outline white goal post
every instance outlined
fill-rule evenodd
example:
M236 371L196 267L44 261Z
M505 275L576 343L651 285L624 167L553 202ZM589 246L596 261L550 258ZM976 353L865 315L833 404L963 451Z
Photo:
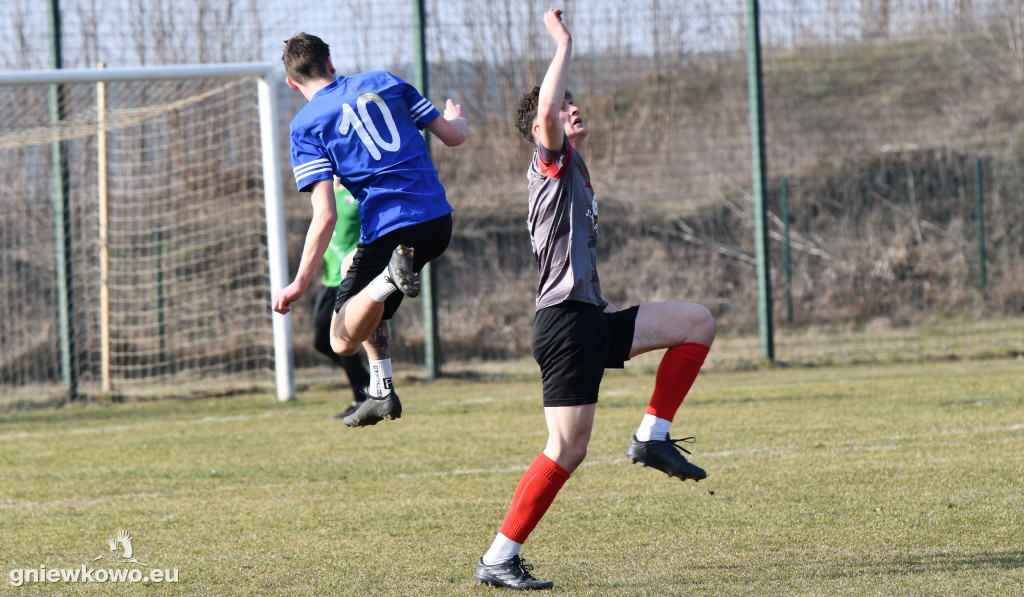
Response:
M103 394L136 384L187 384L196 378L249 374L272 363L278 400L295 399L290 315L271 313L269 297L288 282L276 93L284 78L280 66L262 62L207 65L0 72L0 206L0 299L11 306L0 323L0 394L17 387L39 388L60 380L51 362L86 361L70 373ZM60 268L54 268L53 236L60 237L60 216L40 193L59 170L64 161L64 186L96 198L74 202L68 211L69 271L74 273L75 304L69 310L71 322L51 322L54 305L64 299ZM127 208L107 204L108 177L127 202L149 190L161 201ZM144 317L111 309L111 280L119 275L124 312L156 304L160 307ZM108 243L108 220L124 241L117 272L107 270L115 245ZM118 160L108 162L107 137L116 133L125 136ZM57 329L67 325L74 340L54 359ZM61 118L46 117L45 100L60 88ZM107 86L118 85L124 99L107 102ZM263 214L251 211L250 200L262 190ZM64 144L67 157L56 159L49 147ZM272 327L272 347L262 340L261 327ZM43 222L50 217L59 221L56 233ZM112 312L119 327L111 329Z

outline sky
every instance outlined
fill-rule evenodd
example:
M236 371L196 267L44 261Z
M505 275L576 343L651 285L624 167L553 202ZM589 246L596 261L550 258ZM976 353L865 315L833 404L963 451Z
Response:
M364 70L411 62L413 55L413 15L415 0L190 0L61 0L65 67L86 68L101 60L113 67L172 63L278 61L283 40L303 30L318 35L330 43L339 69ZM744 52L747 0L566 0L560 4L575 38L577 53L614 52L647 55L666 49L700 52ZM426 0L430 60L475 60L482 54L515 58L546 55L551 47L542 23L542 14L552 4L538 0ZM786 48L812 41L836 46L859 39L884 0L760 0L762 40L768 47ZM4 0L5 9L0 10L0 69L32 69L48 67L48 3L37 0ZM956 0L886 0L891 12L890 33L896 36L919 27L928 18L940 23L955 13ZM1020 0L973 0L974 9L1018 6Z

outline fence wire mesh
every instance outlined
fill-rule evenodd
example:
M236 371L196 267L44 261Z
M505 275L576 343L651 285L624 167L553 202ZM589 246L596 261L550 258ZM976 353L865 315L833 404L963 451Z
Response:
M1021 205L1024 138L1024 10L1016 0L764 0L760 1L769 187L770 245L779 360L875 360L883 355L1020 354L1024 336L1024 216ZM618 304L682 299L707 304L718 318L721 340L711 359L723 367L757 361L757 345L746 340L756 328L747 45L747 3L673 0L565 2L562 7L576 43L570 85L591 131L585 150L601 203L600 258L606 294ZM442 358L448 363L526 358L536 273L526 237L524 172L531 150L510 124L516 97L540 81L553 49L539 19L549 5L534 0L425 1L430 98L438 105L450 96L466 107L474 130L465 147L432 149L456 213L456 239L436 268ZM63 66L85 67L279 60L283 40L302 30L325 38L340 72L385 68L413 81L415 1L363 0L331 3L186 0L157 6L143 0L61 2ZM47 4L13 0L0 18L0 68L15 70L48 67ZM5 253L26 252L49 225L44 201L33 214L6 208L21 186L9 181L46 175L48 148L4 162L4 212L19 224L4 236ZM395 357L415 364L422 360L422 316L410 300L395 322ZM308 202L286 183L290 262L294 272L309 214ZM311 347L310 305L301 304L293 315L297 365L314 366L324 363ZM53 297L52 264L10 265L43 297ZM52 322L52 298L8 315ZM282 123L301 106L303 99L282 88ZM196 139L175 159L202 169L192 150L212 140ZM27 350L24 341L5 338L5 351ZM781 217L783 180L787 188L788 219ZM838 334L851 340L838 344L823 339ZM87 178L88 161L72 164ZM91 216L76 214L76 231ZM255 206L260 193L246 190Z

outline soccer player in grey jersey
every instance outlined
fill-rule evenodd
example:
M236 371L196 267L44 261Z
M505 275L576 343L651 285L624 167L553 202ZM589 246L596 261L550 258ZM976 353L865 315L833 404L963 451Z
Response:
M716 335L716 324L708 308L693 303L671 302L647 303L620 311L603 297L596 266L598 208L589 173L580 152L588 130L566 87L573 39L561 19L562 11L553 9L544 14L545 27L558 46L541 85L522 97L516 111L516 124L523 136L537 147L529 169L529 228L540 275L530 349L541 368L545 417L548 433L547 445L525 472L515 491L510 508L490 548L478 562L476 576L481 583L516 590L553 588L553 583L535 579L519 554L522 546L573 471L583 462L591 434L600 383L605 368L621 368L631 356L667 348L657 372L652 398L626 452L629 459L679 478L700 481L707 473L680 454L682 439L669 439L670 424L698 374Z

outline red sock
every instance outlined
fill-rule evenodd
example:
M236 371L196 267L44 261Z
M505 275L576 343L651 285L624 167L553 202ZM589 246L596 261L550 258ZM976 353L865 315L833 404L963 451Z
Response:
M541 453L532 463L521 479L515 491L510 508L500 529L502 535L520 544L524 543L539 522L570 475L553 460Z
M695 343L686 343L669 348L662 359L657 372L655 388L646 413L671 422L693 384L710 350L710 347Z

